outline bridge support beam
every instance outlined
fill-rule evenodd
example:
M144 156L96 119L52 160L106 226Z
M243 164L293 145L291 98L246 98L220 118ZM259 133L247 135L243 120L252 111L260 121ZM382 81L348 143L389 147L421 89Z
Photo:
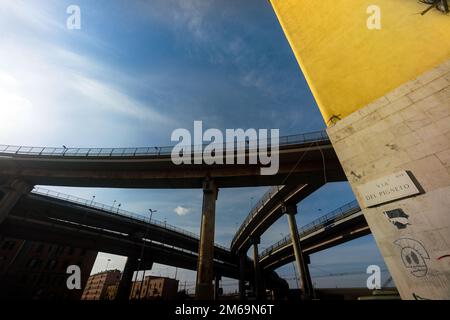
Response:
M239 256L239 295L241 300L243 300L246 298L245 293L245 283L246 285L245 276L245 269L247 258L245 253L240 253Z
M295 215L297 214L297 210L296 205L286 205L282 207L283 213L287 214L288 218L289 225L292 244L293 246L296 263L297 271L300 275L301 281L301 286L299 283L299 287L301 287L305 297L309 298L312 297L312 283L307 263L302 251L301 246Z
M137 271L139 262L138 258L135 256L129 256L126 263L117 291L116 300L124 301L128 301L130 296L134 271Z
M196 298L200 300L211 300L214 298L213 275L214 238L215 228L215 207L217 198L218 190L213 180L207 178L203 184L203 201L201 225L199 249L196 286Z
M28 193L32 190L31 186L23 181L19 180L13 180L10 184L3 188L4 195L0 200L0 225L4 221L10 212L22 196Z
M255 290L256 298L259 299L264 299L265 297L265 290L261 272L261 270L259 262L259 254L258 245L260 242L260 238L258 237L251 237L251 242L253 246L254 256L254 261L255 283Z

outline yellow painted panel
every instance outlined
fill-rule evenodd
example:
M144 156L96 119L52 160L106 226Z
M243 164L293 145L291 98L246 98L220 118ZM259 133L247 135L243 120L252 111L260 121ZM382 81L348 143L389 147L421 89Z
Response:
M342 118L361 108L404 83L409 81L428 70L450 59L450 15L433 9L423 15L419 14L429 6L414 0L271 0L272 5L318 104L325 121L330 125L330 119L337 117ZM381 11L381 29L369 30L366 22L371 15L366 12L370 5L378 5Z

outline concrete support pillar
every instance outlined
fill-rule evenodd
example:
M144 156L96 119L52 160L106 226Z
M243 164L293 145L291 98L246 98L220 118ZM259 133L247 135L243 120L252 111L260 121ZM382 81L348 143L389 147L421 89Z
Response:
M26 194L32 190L32 186L20 180L14 180L4 189L5 193L3 197L0 201L0 225L4 221L10 212L14 207L21 197Z
M220 284L221 276L216 275L215 277L214 284L214 300L218 300L220 293Z
M254 261L255 283L255 290L256 298L259 299L264 299L265 295L264 293L265 291L259 263L259 256L258 245L260 242L260 238L258 237L251 237L251 242L253 246L254 256Z
M301 246L300 239L299 235L296 221L295 216L297 212L297 209L295 205L287 205L282 207L283 213L287 214L288 218L289 225L292 244L293 246L296 263L297 271L300 275L301 281L301 286L299 283L299 287L301 287L303 292L306 297L312 297L312 283L307 263L302 251Z
M246 284L245 277L245 269L247 258L245 253L240 253L239 258L239 291L240 299L243 300L245 299L245 282Z
M199 249L197 274L196 287L196 298L200 300L212 300L214 296L213 277L214 236L215 224L215 208L218 190L213 180L207 178L203 184L203 201L201 227Z
M133 275L134 271L136 271L138 267L139 262L138 258L134 256L130 256L127 260L118 288L116 298L116 300L127 301L129 300L129 298L132 286Z

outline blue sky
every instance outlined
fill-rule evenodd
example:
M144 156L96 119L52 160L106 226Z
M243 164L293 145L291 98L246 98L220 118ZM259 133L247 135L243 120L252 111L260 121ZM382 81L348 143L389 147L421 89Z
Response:
M202 120L205 128L279 128L282 135L315 131L326 128L317 107L268 1L260 0L203 1L199 0L104 1L31 1L11 1L1 0L0 12L0 143L21 145L89 147L158 146L169 145L171 132L177 128L192 128L194 120ZM115 199L125 209L139 213L146 212L148 208L158 209L154 217L199 234L201 190L146 190L51 188L90 199L94 194L97 201L112 204ZM368 236L312 256L312 275L323 275L325 269L338 272L359 270L363 271L372 263L384 265L372 237ZM262 196L267 188L221 189L217 205L216 241L227 246L252 205ZM354 199L348 183L335 183L327 185L299 205L298 225L302 225ZM261 250L288 233L287 221L283 217L262 236ZM365 275L361 277L317 278L317 284L323 286L365 286ZM67 30L66 25L66 8L73 3L81 8L81 30ZM174 269L156 265L151 273L174 276ZM192 283L196 273L181 270L176 273L180 279ZM107 255L100 255L94 269L98 271L105 267ZM289 278L293 275L292 264L279 269L279 273ZM114 257L108 267L122 267L123 259Z

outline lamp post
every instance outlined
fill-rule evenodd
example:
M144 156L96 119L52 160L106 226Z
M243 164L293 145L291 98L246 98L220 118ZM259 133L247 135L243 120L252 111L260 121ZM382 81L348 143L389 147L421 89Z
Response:
M104 271L108 271L109 261L110 263L111 259L107 259L107 264L105 269L107 269Z
M150 216L149 223L151 223L153 213L156 213L157 211L158 210L148 209L150 213Z
M96 196L94 195L92 196L91 205L92 205L94 201Z

